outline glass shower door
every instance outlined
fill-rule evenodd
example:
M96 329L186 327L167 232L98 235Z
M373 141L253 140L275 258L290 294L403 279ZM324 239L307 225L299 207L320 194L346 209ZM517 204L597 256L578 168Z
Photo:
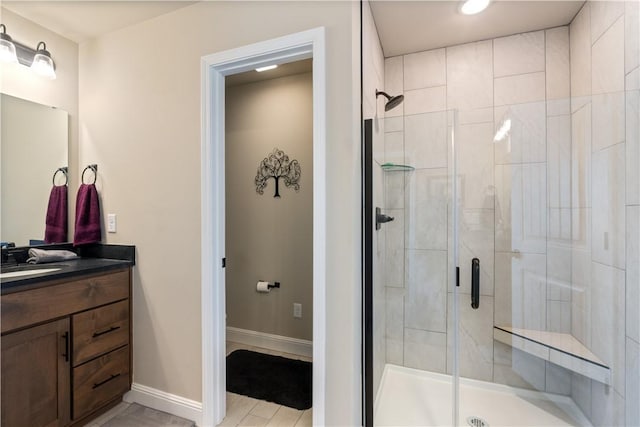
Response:
M495 106L482 109L395 115L369 122L371 194L366 231L373 241L371 303L371 358L370 425L385 426L465 425L551 425L555 426L624 425L622 390L638 384L635 368L634 343L625 338L625 271L609 264L622 263L625 246L623 222L624 145L620 143L594 150L594 139L600 144L620 138L593 127L593 110L624 95L637 106L638 90L624 94L617 93L583 98L570 113L568 99ZM612 113L612 123L619 126L621 121ZM625 248L637 258L634 246Z
M546 102L532 102L483 109L459 111L454 150L456 214L450 237L460 270L457 334L459 338L459 425L590 425L570 397L578 382L576 375L595 375L605 371L588 360L587 349L577 350L583 344L571 332L571 273L572 229L570 188L571 184L571 121L568 115L553 115Z
M365 122L365 134L370 135L371 155L371 172L371 205L367 212L371 215L372 251L371 310L372 383L374 426L396 426L453 425L457 423L456 352L456 314L458 299L452 249L456 247L450 239L450 228L454 226L453 185L454 168L452 164L454 115L445 110L423 114L394 116Z

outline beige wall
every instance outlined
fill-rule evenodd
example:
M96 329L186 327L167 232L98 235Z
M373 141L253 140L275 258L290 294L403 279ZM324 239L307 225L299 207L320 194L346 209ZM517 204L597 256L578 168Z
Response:
M84 43L80 48L80 71L81 135L80 164L97 163L99 167L98 187L102 195L104 213L118 213L118 233L106 235L108 243L135 243L138 252L134 278L134 382L194 400L201 400L200 200L201 56L320 26L327 27L327 183L326 288L327 314L326 327L326 425L357 425L360 417L360 303L359 82L359 16L357 2L202 2Z
M226 182L226 302L227 326L312 341L313 247L313 156L312 73L305 73L226 88ZM281 198L274 198L274 179L269 179L263 195L257 194L254 180L258 166L276 147L284 151L291 160L298 160L301 170L300 191L285 187L282 178L279 185ZM256 292L256 281L261 280L281 282L281 287L267 294ZM302 319L293 317L293 303L302 303Z
M69 113L69 164L70 168L69 193L70 233L73 227L73 208L75 204L75 194L79 181L78 161L77 157L78 137L78 45L74 42L48 30L5 9L0 7L0 14L1 22L6 25L8 34L16 41L35 49L39 41L45 41L47 48L51 53L56 65L57 78L53 81L34 74L26 67L19 65L0 65L0 92L13 96L64 110Z

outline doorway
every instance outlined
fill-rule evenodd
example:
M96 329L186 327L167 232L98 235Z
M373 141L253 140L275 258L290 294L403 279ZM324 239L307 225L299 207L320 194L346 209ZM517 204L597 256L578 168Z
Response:
M324 48L325 36L323 27L282 37L202 57L202 184L201 189L202 211L202 272L203 414L202 425L215 426L223 420L226 410L226 387L225 268L226 247L225 242L226 215L225 210L225 80L227 76L238 74L266 65L281 64L312 58L313 112L313 272L313 424L324 425L325 325L325 225L326 221L325 182L326 65Z
M312 58L274 66L266 67L226 77L225 85L225 218L226 295L227 415L223 423L227 425L278 422L295 420L297 424L310 423L311 414L313 305L313 152Z

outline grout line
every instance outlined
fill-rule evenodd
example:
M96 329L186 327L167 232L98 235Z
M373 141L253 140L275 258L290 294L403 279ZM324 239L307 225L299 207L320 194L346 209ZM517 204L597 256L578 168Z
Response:
M623 20L623 24L624 26L625 11L623 10L622 14L615 19L598 37L595 41L590 41L591 49L599 42L606 33L608 33L611 28L621 19ZM590 40L592 35L591 30L591 26L590 24L589 28L589 32ZM592 10L590 10L590 23L591 24L591 22ZM624 9L624 5L623 3L623 7Z

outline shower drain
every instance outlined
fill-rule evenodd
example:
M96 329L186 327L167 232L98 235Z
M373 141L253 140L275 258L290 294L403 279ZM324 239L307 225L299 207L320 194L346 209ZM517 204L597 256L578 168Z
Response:
M467 422L469 426L474 427L489 427L489 424L484 420L478 417L474 416L471 416L467 418Z

